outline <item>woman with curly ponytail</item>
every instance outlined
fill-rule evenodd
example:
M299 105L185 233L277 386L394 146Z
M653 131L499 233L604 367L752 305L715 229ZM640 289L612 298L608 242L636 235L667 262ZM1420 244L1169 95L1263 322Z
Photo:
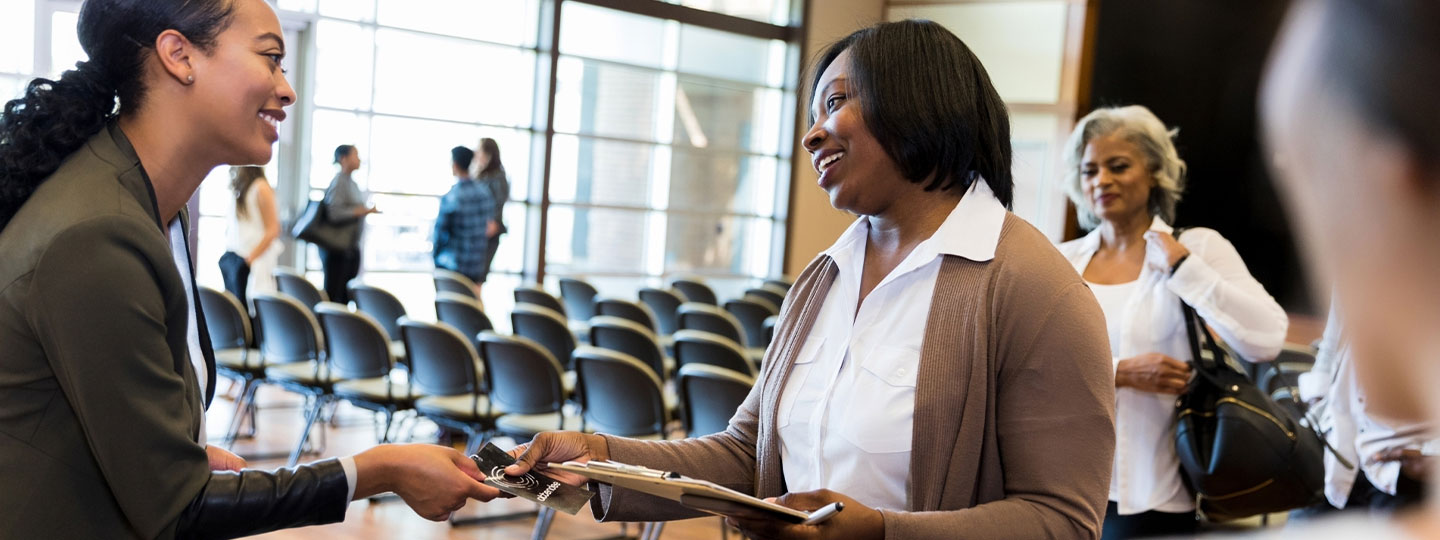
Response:
M208 173L217 166L268 163L286 109L296 98L279 65L286 51L279 20L265 0L87 0L81 9L76 33L89 59L55 80L37 79L0 113L0 392L0 520L4 536L20 538L218 538L250 535L280 528L341 521L350 500L393 490L423 517L440 520L472 498L491 499L499 492L483 485L474 463L452 449L427 445L383 445L352 456L271 472L245 469L244 459L205 443L204 411L213 396L215 369L189 260L185 206Z

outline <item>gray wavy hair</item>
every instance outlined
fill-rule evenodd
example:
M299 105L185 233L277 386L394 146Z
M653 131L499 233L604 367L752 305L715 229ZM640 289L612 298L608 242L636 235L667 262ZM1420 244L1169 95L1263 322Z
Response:
M1180 199L1186 183L1186 163L1179 157L1173 141L1179 130L1167 130L1163 123L1146 107L1137 105L1096 109L1080 120L1067 141L1065 148L1065 189L1077 209L1079 224L1086 229L1095 229L1100 221L1093 208L1093 203L1083 196L1081 166L1085 150L1090 141L1098 137L1117 135L1134 145L1145 161L1146 170L1150 172L1154 182L1149 198L1148 211L1169 223L1174 223L1176 205Z

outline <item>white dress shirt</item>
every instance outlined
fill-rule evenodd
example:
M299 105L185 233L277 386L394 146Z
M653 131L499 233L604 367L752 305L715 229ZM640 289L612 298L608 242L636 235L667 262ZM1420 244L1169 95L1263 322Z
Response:
M1007 212L984 181L976 181L932 237L922 242L859 303L859 295L869 228L868 218L859 218L825 253L833 258L839 270L794 365L779 402L778 427L783 472L788 492L828 489L845 494L874 509L906 510L912 444L916 374L932 296L944 254L979 261L992 260Z
M1342 317L1333 303L1312 371L1300 375L1299 387L1301 399L1308 402L1320 399L1307 416L1317 420L1316 429L1350 465L1344 465L1331 450L1325 452L1326 497L1335 508L1345 508L1358 474L1362 471L1371 484L1387 494L1395 495L1401 472L1401 462L1371 462L1370 458L1383 451L1395 448L1408 448L1432 452L1436 443L1426 424L1398 422L1377 417L1367 410L1365 393L1356 376L1351 344L1343 329Z
M1289 322L1286 313L1251 275L1234 247L1213 229L1197 228L1185 231L1179 240L1191 253L1171 276L1168 268L1156 268L1147 261L1135 283L1136 289L1119 315L1105 310L1107 326L1119 333L1111 348L1116 361L1146 353L1157 352L1187 362L1191 355L1180 305L1183 298L1232 349L1248 361L1268 361L1279 355ZM1179 462L1174 446L1174 395L1146 392L1127 387L1116 390L1116 423L1117 441L1109 499L1116 502L1119 515L1130 515L1149 511L1188 512L1195 506L1179 475ZM1061 245L1060 250L1081 275L1100 246L1099 231ZM1173 229L1157 217L1150 229L1172 234Z
M188 310L188 326L187 337L189 357L195 372L200 396L206 395L208 386L214 382L208 379L208 371L201 346L196 315L197 306L193 304L196 292L189 263L188 240L182 228L180 218L176 217L168 226L172 257L184 285ZM346 476L348 491L346 501L353 500L356 487L356 481L358 470L352 456L338 458ZM207 447L206 414L201 414L199 433L197 443Z

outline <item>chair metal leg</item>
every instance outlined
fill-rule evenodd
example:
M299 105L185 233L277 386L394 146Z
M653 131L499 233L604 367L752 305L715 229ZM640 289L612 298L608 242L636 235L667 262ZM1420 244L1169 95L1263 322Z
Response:
M545 540L556 513L554 509L546 507L542 507L537 516L535 526L532 532L531 540Z
M307 410L306 421L299 441L290 456L287 467L293 467L298 464L299 459L309 438L310 433L316 421L321 414L323 408L327 401L323 396L314 396L315 403Z
M729 529L730 529L725 517L719 517L718 520L721 532L721 540L728 540Z
M394 418L395 412L392 408L387 408L384 413L385 420L383 430L380 439L380 444L385 444L391 442L390 433Z
M650 526L649 535L644 538L647 540L657 540L659 539L665 525L665 522L653 522L649 524Z
M239 435L239 431L244 419L247 414L253 415L253 405L254 395L259 385L259 381L255 379L247 379L242 386L239 397L235 400L235 410L223 442L227 450L232 447ZM252 417L252 426L254 422Z

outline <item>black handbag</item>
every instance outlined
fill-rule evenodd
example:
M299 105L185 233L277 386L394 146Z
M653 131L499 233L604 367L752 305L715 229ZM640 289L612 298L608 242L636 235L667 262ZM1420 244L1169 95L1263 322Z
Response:
M323 201L311 200L295 221L291 231L295 238L315 245L320 248L327 251L340 251L350 249L350 238L351 234L346 227L335 225L328 220L326 206Z
M1243 374L1227 366L1227 357L1191 306L1182 304L1196 376L1187 392L1177 399L1175 441L1184 480L1196 498L1197 513L1209 521L1222 521L1309 506L1324 501L1323 442L1311 428L1299 422ZM1209 358L1202 354L1201 336Z
M251 268L242 256L232 251L227 251L221 257L218 262L226 290L232 293L244 306L248 306L247 289Z

